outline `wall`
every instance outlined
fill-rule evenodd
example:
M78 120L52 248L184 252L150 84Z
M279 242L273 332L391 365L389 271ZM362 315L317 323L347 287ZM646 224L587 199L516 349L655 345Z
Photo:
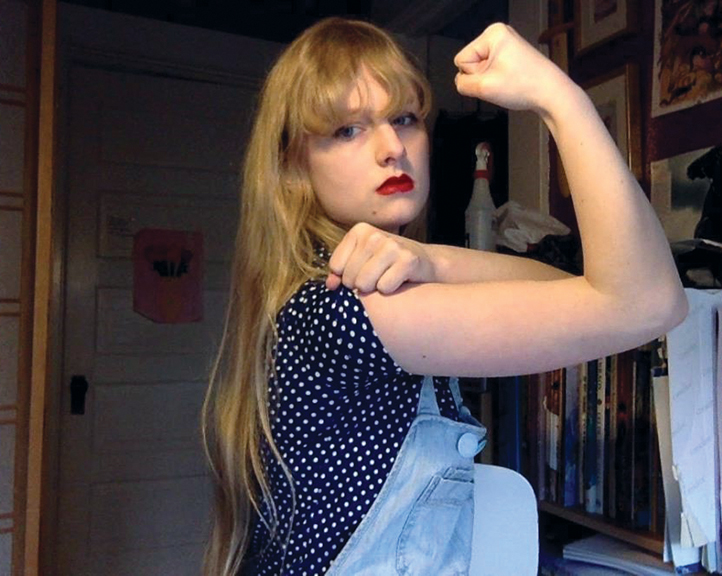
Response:
M21 448L26 425L19 379L20 366L22 313L31 302L31 296L21 288L24 237L29 237L27 222L23 215L31 209L25 175L26 122L28 122L29 98L26 74L26 54L28 11L26 3L18 0L6 0L0 3L0 574L11 574L14 543L16 553L22 537L21 501L24 490L23 458L26 452Z
M548 150L548 133L540 118L530 113L511 112L509 118L509 199L517 202L530 209L549 214L549 173ZM537 46L537 39L546 26L547 13L546 8L547 0L509 0L509 24L517 30L531 45Z
M637 4L638 26L637 32L611 40L574 58L570 58L570 77L582 86L629 63L636 64L639 70L639 106L641 141L641 160L642 172L640 183L646 194L650 195L650 163L687 152L722 144L722 100L718 99L689 108L655 117L651 116L652 87L654 68L654 38L655 0L640 0ZM562 197L556 184L556 176L552 173L549 212L575 229L576 225L571 199ZM526 0L515 0L523 4Z

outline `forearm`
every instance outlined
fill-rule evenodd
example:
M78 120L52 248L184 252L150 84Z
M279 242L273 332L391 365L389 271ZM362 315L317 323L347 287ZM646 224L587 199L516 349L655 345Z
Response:
M570 81L565 81L556 93L551 105L540 112L558 146L572 195L584 253L584 277L595 290L610 297L620 306L636 313L639 317L669 314L668 322L674 323L683 317L686 303L665 235L653 210L586 94Z
M568 273L543 263L527 258L443 245L425 245L433 263L435 280L442 283L467 283L493 281L518 280L554 280L572 277Z

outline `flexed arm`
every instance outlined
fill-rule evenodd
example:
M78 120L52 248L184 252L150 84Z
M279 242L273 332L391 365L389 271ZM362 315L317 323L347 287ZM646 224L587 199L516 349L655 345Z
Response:
M530 281L514 279L467 284L406 284L392 294L370 293L360 297L382 342L399 365L411 372L456 375L498 375L537 372L618 352L641 344L669 330L685 317L687 306L665 236L652 209L585 93L551 62L506 25L496 23L457 55L455 62L460 71L456 81L459 92L516 110L532 110L541 116L557 142L570 185L584 252L585 269L583 277Z
M591 287L615 300L617 306L637 307L640 299L651 299L649 315L669 314L673 322L684 315L685 307L680 284L664 233L649 203L586 94L552 63L527 43L512 29L502 24L492 26L456 56L455 63L460 71L456 78L459 93L484 99L511 109L535 111L540 115L556 141L569 183L580 232L585 262L584 277Z

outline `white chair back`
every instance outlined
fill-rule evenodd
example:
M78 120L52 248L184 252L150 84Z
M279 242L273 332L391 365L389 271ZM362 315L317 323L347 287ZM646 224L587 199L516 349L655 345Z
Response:
M523 476L512 470L494 465L475 464L474 524L470 576L536 576L538 569L538 558L539 544L537 502L533 490L528 482Z

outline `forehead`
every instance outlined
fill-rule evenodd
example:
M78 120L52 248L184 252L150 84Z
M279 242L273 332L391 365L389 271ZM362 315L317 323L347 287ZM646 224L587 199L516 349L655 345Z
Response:
M418 104L414 91L411 86L406 87L402 98L392 98L388 89L381 84L374 76L364 68L358 78L352 83L339 103L346 114L372 113L377 114L387 114L396 112L400 109Z

